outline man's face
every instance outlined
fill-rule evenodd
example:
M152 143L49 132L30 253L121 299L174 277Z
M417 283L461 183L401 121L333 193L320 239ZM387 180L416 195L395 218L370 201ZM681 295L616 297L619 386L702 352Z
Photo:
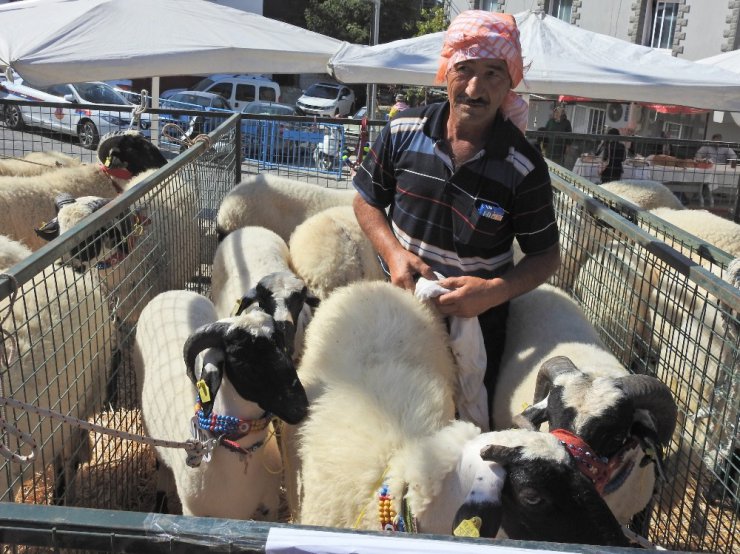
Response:
M447 73L447 87L452 111L459 120L492 121L496 113L511 87L511 82L505 61L500 59L478 59L462 61L454 65Z

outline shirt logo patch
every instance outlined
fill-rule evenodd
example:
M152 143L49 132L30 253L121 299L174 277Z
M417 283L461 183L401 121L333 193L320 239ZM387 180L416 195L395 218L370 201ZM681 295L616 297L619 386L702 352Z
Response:
M491 204L487 203L481 203L478 207L477 211L480 216L497 221L502 221L505 211L502 207L495 203Z

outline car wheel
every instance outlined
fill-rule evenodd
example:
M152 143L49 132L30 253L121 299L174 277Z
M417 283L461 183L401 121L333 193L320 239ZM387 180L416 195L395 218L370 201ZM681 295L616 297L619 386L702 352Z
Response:
M87 149L94 149L97 147L99 140L99 135L96 125L90 120L84 120L78 124L78 135L80 146Z
M4 112L4 119L7 127L13 130L22 130L24 126L24 122L20 108L16 106L6 105Z

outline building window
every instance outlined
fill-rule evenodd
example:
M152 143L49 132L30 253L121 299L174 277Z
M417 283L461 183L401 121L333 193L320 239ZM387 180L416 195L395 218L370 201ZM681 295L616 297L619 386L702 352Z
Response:
M664 122L663 126L663 130L667 138L676 139L685 139L690 138L691 132L691 128L687 125L674 122Z
M602 134L604 131L606 111L605 109L595 108L588 107L587 110L587 129L586 133L591 134Z
M651 13L647 14L646 21L652 21L649 31L649 37L647 45L656 48L668 49L672 48L673 44L675 30L678 17L678 2L660 1L655 0L648 4Z
M561 20L571 23L572 9L572 0L550 0L549 4L548 13Z
M480 0L480 9L486 11L496 12L500 12L501 10L500 4L502 3L497 0Z

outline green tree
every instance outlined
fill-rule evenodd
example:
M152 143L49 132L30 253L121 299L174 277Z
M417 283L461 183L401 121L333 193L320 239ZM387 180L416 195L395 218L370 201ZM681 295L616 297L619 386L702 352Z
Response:
M419 36L446 30L449 24L448 12L446 8L448 1L443 2L443 3L428 9L426 8L422 9L420 18L417 23L415 36Z
M310 0L270 0L264 3L263 15L269 18L285 22L299 27L306 28L305 12Z
M311 0L305 12L306 18L306 28L342 40L358 44L367 44L371 43L374 12L374 3L369 0ZM420 17L420 0L382 0L380 10L379 42L387 42L413 36L416 30L416 24Z

